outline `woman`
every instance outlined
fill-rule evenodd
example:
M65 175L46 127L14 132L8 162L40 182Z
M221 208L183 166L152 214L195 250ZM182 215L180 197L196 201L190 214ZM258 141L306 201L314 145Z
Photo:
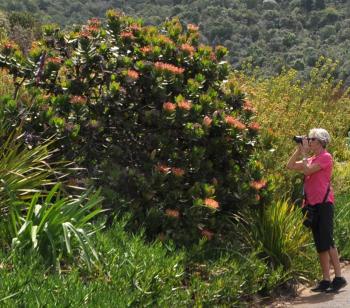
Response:
M290 158L287 164L288 169L299 171L304 174L304 185L305 205L315 206L318 216L316 224L311 227L315 244L319 257L320 265L322 270L323 278L316 287L310 290L316 292L336 292L347 284L346 280L341 275L341 271L338 253L334 244L333 235L334 197L330 184L333 166L333 160L331 154L327 152L326 146L330 141L330 135L325 129L319 128L310 129L309 136L304 138ZM332 282L330 276L330 260L333 265L335 276ZM307 157L308 152L313 152L313 156Z

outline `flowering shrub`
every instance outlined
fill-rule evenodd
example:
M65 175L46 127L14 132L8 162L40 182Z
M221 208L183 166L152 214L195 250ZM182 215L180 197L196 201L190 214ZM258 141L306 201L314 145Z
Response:
M69 33L64 33L52 25L46 26L43 40L34 44L28 58L16 59L5 44L0 59L0 65L7 68L34 90L35 100L23 122L26 130L39 135L47 136L54 133L58 136L64 158L73 159L89 170L91 176L98 179L111 206L135 213L135 225L146 224L150 234L190 241L199 237L223 239L229 225L224 218L240 207L259 203L264 195L266 182L261 177L260 165L254 161L254 146L257 140L259 125L253 121L255 109L234 84L226 81L230 68L224 60L226 49L219 46L215 48L199 44L198 26L190 25L185 30L177 19L168 21L160 28L148 26L113 10L107 12L106 24L102 25L97 19L90 20L87 25ZM130 201L128 206L122 206L120 200Z

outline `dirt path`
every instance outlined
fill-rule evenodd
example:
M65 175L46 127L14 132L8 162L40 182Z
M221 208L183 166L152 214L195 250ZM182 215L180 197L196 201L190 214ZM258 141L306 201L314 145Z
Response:
M350 307L350 265L348 265L342 269L342 274L348 282L347 286L335 294L329 293L315 293L311 292L309 288L303 289L300 294L297 298L290 302L282 302L271 305L271 307L290 307L307 308L311 307L324 308L345 308Z

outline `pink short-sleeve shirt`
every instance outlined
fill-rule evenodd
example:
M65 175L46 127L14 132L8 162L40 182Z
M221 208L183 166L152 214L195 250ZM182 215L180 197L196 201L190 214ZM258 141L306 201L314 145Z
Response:
M306 204L313 205L320 203L322 203L326 194L328 187L330 184L333 166L333 160L331 154L324 150L319 154L308 158L308 165L317 164L322 168L318 171L310 175L304 177L304 189L306 196ZM330 202L334 204L334 193L331 187L326 202Z

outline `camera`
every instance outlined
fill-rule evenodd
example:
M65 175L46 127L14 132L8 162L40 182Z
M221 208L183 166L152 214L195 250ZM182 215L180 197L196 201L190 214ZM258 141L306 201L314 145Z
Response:
M293 138L293 142L294 140L297 144L298 143L302 144L303 139L307 137L305 136L294 136Z

